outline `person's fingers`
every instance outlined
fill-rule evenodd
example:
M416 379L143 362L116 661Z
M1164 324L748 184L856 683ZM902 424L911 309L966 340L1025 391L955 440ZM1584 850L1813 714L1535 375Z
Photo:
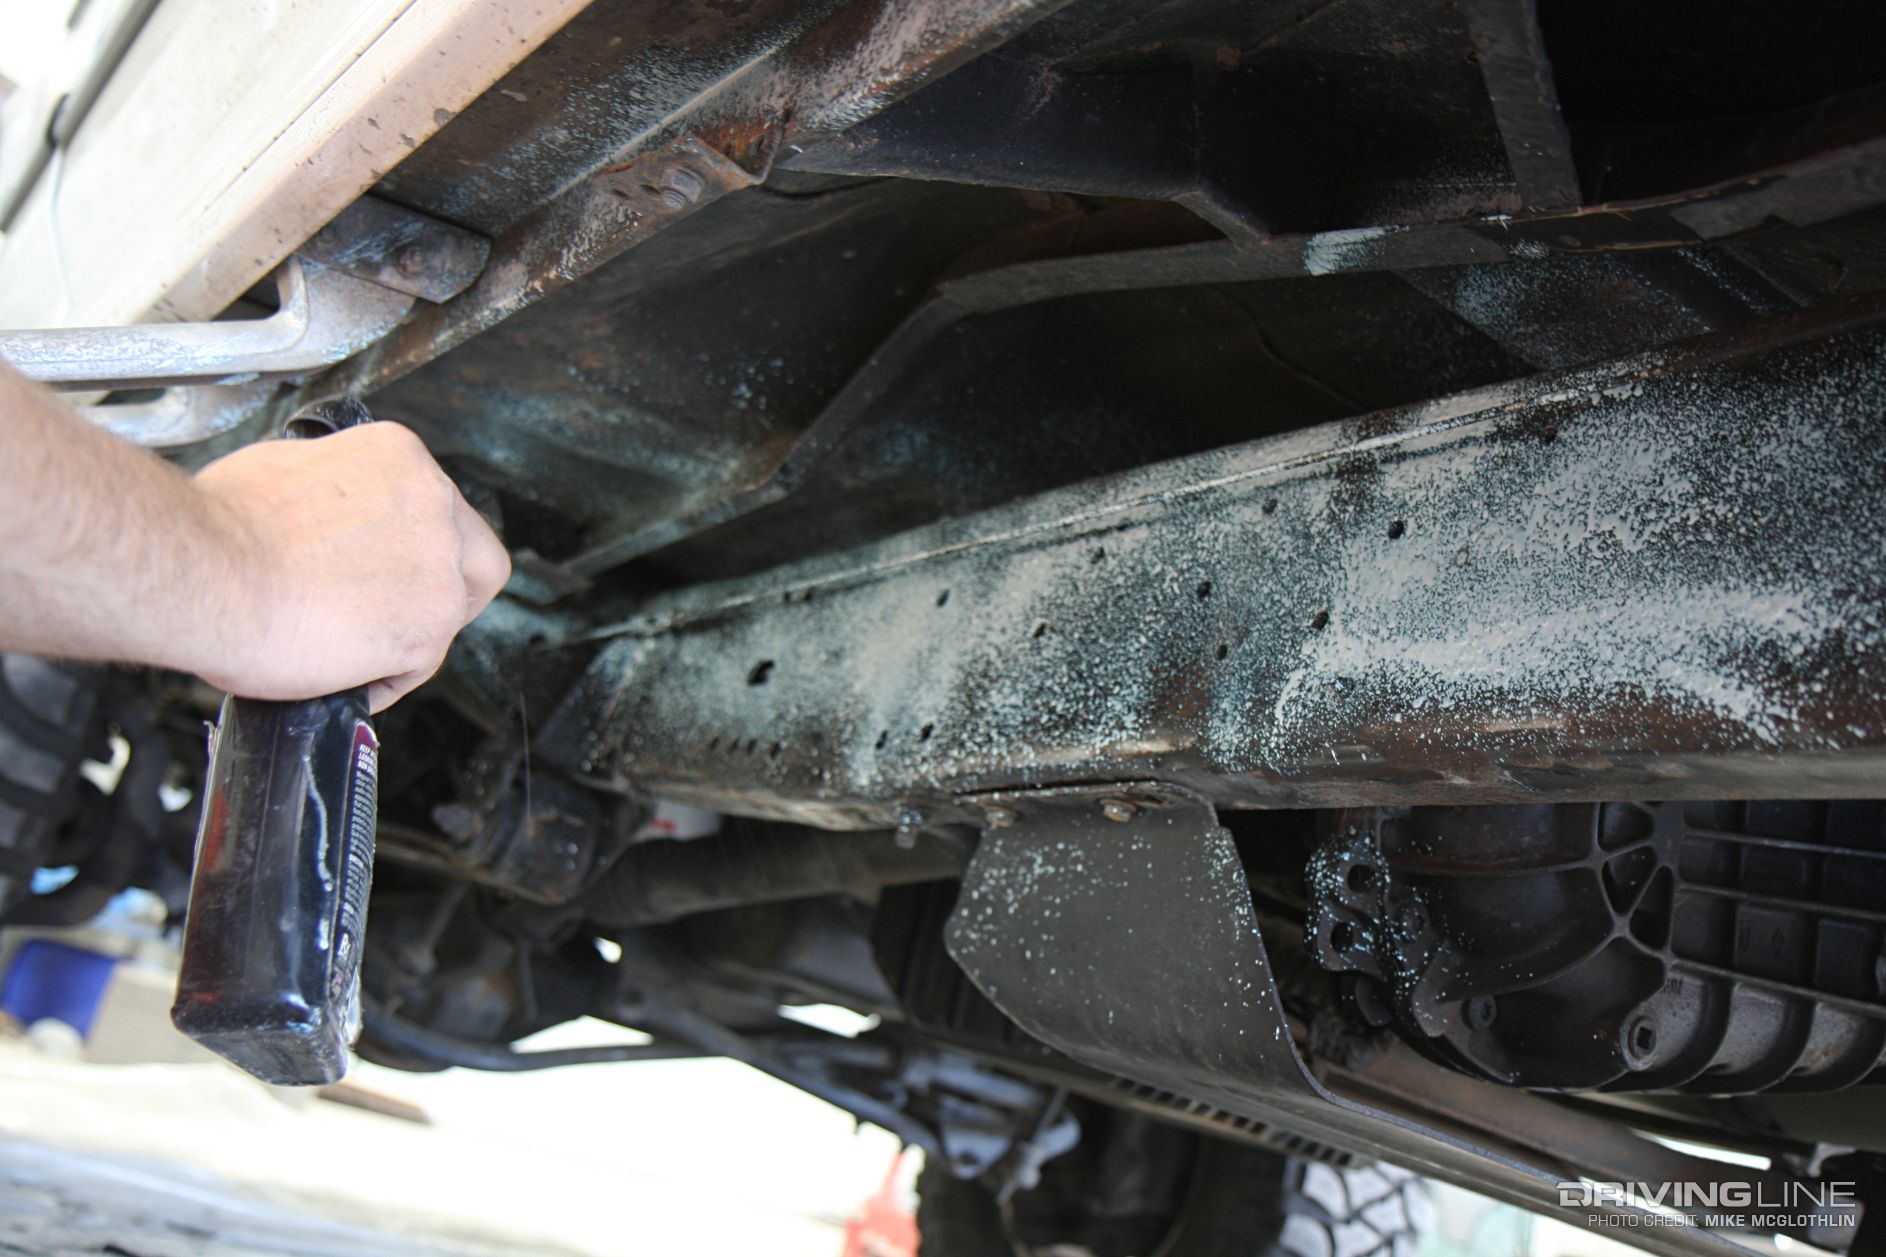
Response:
M370 704L378 711L393 705L435 673L453 637L492 601L509 578L510 558L498 536L470 506L413 432L389 422L356 427L313 442L260 442L212 463L195 481L229 516L232 553L240 552L241 586L227 599L249 622L212 656L214 670L231 691L284 697L329 692L368 682Z
M439 671L445 660L445 652L442 647L440 654L427 666L371 683L368 688L370 710L376 714L393 705L423 684Z
M469 623L492 601L508 580L511 568L509 555L502 543L484 519L454 490L453 497L454 522L461 540L461 570L466 596L465 623Z
M447 479L444 486L449 499L452 524L458 540L458 587L462 589L464 601L455 623L436 640L437 654L423 666L373 682L369 687L369 706L376 713L390 707L430 679L442 666L454 631L469 622L489 604L510 577L510 558L499 538Z
M437 669L411 672L369 684L369 704L371 712L378 714L395 704L430 678Z

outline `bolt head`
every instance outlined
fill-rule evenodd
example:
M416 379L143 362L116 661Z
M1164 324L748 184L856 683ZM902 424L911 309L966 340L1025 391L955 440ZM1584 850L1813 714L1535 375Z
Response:
M665 208L678 210L697 200L705 190L705 180L696 172L683 166L670 172L658 196Z
M1139 812L1139 807L1132 802L1124 799L1107 799L1102 801L1102 812L1104 817L1111 821L1122 823L1132 820Z
M988 827L994 829L1005 829L1014 825L1019 818L1019 813L1013 808L998 805L985 808L985 821Z
M418 276L426 269L428 261L427 255L423 247L415 243L406 245L399 249L394 260L396 268L401 274L410 277Z
M1623 1061L1627 1068L1637 1071L1649 1068L1654 1061L1657 1047L1657 1023L1655 1017L1648 1013L1640 1013L1630 1019L1620 1037Z

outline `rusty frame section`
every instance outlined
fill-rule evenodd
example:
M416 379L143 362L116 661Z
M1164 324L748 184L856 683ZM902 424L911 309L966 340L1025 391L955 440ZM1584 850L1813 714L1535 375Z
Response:
M1840 797L1876 792L1886 768L1886 712L1866 679L1886 668L1886 574L1876 524L1886 513L1886 314L1877 302L1304 431L1129 472L840 554L660 598L618 627L545 733L545 752L582 777L722 808L854 827L977 812L981 791L1155 777L1191 788L1221 807L1294 807L1622 797Z
M567 561L544 572L554 588L568 592L628 562L771 505L791 495L938 337L963 319L1074 295L1363 273L1410 273L1461 266L1518 263L1551 257L1678 249L1740 237L1780 223L1805 226L1886 204L1886 142L1869 142L1765 172L1758 177L1640 201L1544 209L1520 216L1303 233L1251 234L1195 243L1009 262L947 275L888 337L769 471L729 488L725 497L687 513L597 538ZM860 174L893 173L857 163L810 163Z
M1214 185L1194 152L1145 194L1190 206L1226 234L1223 240L963 268L942 280L782 451L670 517L603 521L576 549L553 561L526 554L530 597L546 601L583 591L599 576L793 496L941 333L967 318L1073 295L1372 272L1402 273L1572 255L1687 248L1774 228L1822 222L1886 202L1886 146L1877 140L1848 145L1733 180L1642 199L1583 206L1531 0L1474 0L1468 23L1525 210L1519 213L1303 232L1273 231L1250 199ZM701 89L687 105L614 152L600 156L592 172L503 234L477 287L441 307L423 309L406 326L304 390L311 395L371 393L522 310L731 192L763 183L773 167L859 176L955 177L945 168L911 171L907 147L873 145L872 133L908 111L886 108L1062 7L1063 0L1018 0L996 7L853 1L808 21L770 50ZM973 90L987 59L938 90ZM1110 170L1119 155L1105 145L1087 158ZM1088 110L1071 80L1054 88ZM1040 186L1069 186L1065 171Z
M730 192L762 182L781 148L794 149L862 121L1060 8L1068 0L1003 0L999 3L853 0L830 10L781 45L706 89L662 127L604 158L590 176L577 182L494 242L490 262L476 286L445 305L431 309L311 389L321 395L367 393L385 385L557 290Z

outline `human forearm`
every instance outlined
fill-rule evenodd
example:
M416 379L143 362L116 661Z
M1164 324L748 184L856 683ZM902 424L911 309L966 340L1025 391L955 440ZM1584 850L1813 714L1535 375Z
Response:
M187 478L164 461L97 431L0 362L0 648L71 658L110 659L192 671L231 693L258 698L295 700L369 684L376 709L394 701L433 673L457 631L489 603L509 575L509 558L489 526L468 505L412 432L394 423L371 423L313 441L267 441L250 445Z
M240 643L231 640L253 617L254 565L239 520L173 466L86 424L55 398L0 366L0 606L0 647L55 657L108 659L197 671L236 652Z

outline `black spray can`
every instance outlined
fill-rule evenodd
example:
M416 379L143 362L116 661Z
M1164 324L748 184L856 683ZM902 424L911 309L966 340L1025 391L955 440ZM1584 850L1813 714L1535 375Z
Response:
M226 698L215 733L198 840L173 1023L184 1033L267 1083L296 1085L329 1084L345 1074L349 1046L359 1030L359 972L376 826L378 746L364 689L295 703Z

